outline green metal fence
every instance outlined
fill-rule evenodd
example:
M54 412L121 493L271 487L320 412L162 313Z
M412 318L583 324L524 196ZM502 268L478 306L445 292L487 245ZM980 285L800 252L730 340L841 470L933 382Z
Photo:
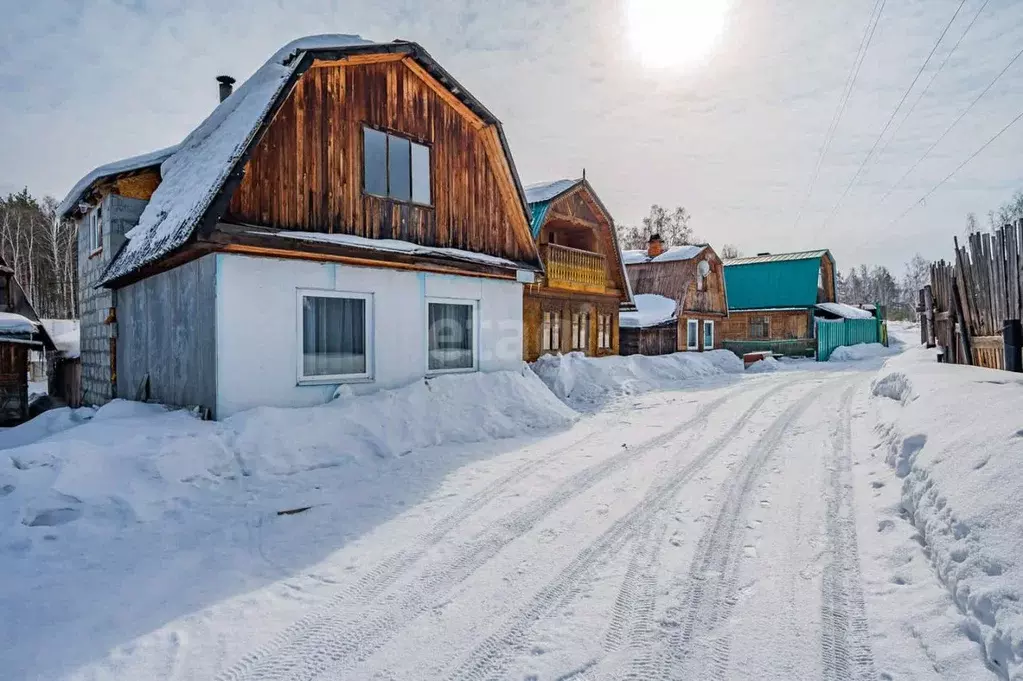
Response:
M886 335L883 322L877 319L854 319L830 320L816 319L817 348L817 361L827 361L837 347L868 343L877 343L886 340Z

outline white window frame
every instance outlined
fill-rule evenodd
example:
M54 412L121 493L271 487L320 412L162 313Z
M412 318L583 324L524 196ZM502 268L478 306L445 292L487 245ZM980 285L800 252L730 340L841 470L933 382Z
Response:
M375 342L374 297L372 293L326 289L297 289L296 302L296 368L298 385L323 385L370 382L374 380L375 357L374 346ZM306 376L304 372L304 343L303 302L305 297L320 298L360 299L365 301L366 318L365 322L366 372L359 374L342 374Z
M103 246L102 239L102 204L98 204L88 213L87 220L87 231L89 243L89 254L92 255L101 251Z
M424 334L423 341L426 376L434 376L457 373L471 373L479 371L479 327L480 323L479 312L479 301L474 299L445 298L437 297L426 297L424 303ZM429 307L430 303L467 306L471 306L473 310L472 339L473 363L472 368L438 369L431 369L429 365L430 340L429 327Z
M715 340L714 321L712 320L703 320L703 334L702 341L704 350L713 349ZM709 347L707 344L707 335L709 329L710 335L710 339L711 341Z
M700 330L699 320L693 319L687 319L687 350L693 351L699 349L699 336L701 329Z

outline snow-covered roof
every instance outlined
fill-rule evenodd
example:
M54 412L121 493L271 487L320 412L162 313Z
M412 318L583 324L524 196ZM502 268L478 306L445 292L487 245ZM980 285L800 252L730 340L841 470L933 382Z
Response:
M58 206L57 212L60 217L65 217L72 212L77 204L84 196L86 192L95 182L104 178L153 166L159 165L177 151L179 145L173 146L106 164L96 168L79 180Z
M639 294L634 297L637 312L620 312L619 323L621 327L630 328L645 328L658 325L675 319L677 314L677 301L657 294Z
M223 185L228 175L247 148L264 118L301 61L292 59L298 53L314 49L333 49L375 44L353 35L321 35L302 38L285 45L224 101L183 141L161 167L162 180L139 219L139 223L127 233L129 239L104 274L101 283L113 280L156 260L185 243Z
M873 319L873 314L869 311L841 303L833 302L825 302L816 304L817 308L846 319Z
M518 269L523 265L501 257L458 249L441 247L429 247L405 241L389 239L373 239L352 235L294 231L275 232L274 236L304 241L334 244L369 250L425 256L433 256L473 262L499 267ZM254 231L255 234L265 234L265 231Z
M622 252L623 262L627 265L648 263L652 262L657 263L688 260L695 258L708 246L705 245L687 245L668 248L661 254L653 258L649 257L647 250L626 250Z
M308 52L343 52L405 51L422 65L486 123L495 125L525 211L525 198L499 121L447 73L416 43L401 41L386 43L368 41L356 35L319 35L297 39L280 49L191 133L185 139L161 165L161 182L140 217L137 225L127 233L128 240L101 278L100 285L107 284L161 258L186 243L208 211L229 177L252 143L262 124L303 62L302 55Z
M0 334L30 334L35 333L38 327L36 322L34 322L22 315L9 312L0 312Z
M551 200L572 188L582 181L579 179L562 179L554 181L542 182L529 185L525 187L525 191L527 202L531 204L539 203Z

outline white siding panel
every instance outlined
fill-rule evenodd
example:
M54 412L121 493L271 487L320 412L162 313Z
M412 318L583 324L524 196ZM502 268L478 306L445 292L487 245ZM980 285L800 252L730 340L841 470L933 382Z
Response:
M373 294L375 327L371 334L375 354L372 380L351 383L354 392L361 393L403 386L424 377L426 370L426 297L441 297L479 301L479 364L481 371L517 370L521 367L522 285L516 282L302 261L219 254L217 290L217 418L260 405L289 407L310 406L328 401L335 390L335 385L298 385L296 366L300 345L297 330L297 289L323 289Z

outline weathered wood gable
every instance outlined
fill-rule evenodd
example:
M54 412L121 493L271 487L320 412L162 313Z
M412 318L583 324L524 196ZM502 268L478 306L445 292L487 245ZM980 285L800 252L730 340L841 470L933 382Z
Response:
M354 235L374 239L397 239L427 246L448 247L495 255L522 262L535 262L536 252L509 160L504 154L496 126L486 124L408 56L386 54L315 63L298 80L248 159L242 182L231 198L225 221L289 229ZM431 205L425 206L367 194L363 186L363 125L390 132L431 147Z
M585 235L583 241L568 245L603 255L605 264L605 285L607 292L617 294L623 301L628 300L626 277L614 233L615 227L612 219L587 184L583 183L552 202L537 238L537 244L541 247L554 241L565 246L564 239L557 239L557 233L566 234Z
M678 301L680 312L698 312L724 315L728 312L723 263L711 247L707 247L696 257L686 260L629 264L627 269L634 294L657 294ZM698 285L698 268L701 261L709 262L710 271L703 281L702 287Z

